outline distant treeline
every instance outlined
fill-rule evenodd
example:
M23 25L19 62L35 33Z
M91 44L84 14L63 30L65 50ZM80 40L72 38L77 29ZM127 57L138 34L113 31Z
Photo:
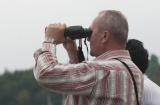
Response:
M160 67L159 58L155 55L153 54L152 56L151 54L149 67L146 72L146 73L150 79L154 81L154 82L160 86Z
M3 75L0 75L0 105L62 105L62 95L60 94L54 93L47 90L39 86L35 80L33 74L33 69L29 69L25 70L19 70L12 73L7 70ZM150 78L160 86L160 66L158 57L155 55L151 55L150 60L150 64L148 69L146 73L149 77Z
M27 69L29 70L16 71L13 73L11 73L7 71L2 75L0 77L0 105L61 105L62 103L62 95L56 93L50 92L47 90L39 86L35 80L32 69Z

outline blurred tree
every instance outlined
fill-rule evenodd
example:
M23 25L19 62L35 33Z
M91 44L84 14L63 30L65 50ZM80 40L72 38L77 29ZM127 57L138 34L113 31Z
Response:
M24 89L25 90L21 90L17 95L16 100L17 98L17 103L20 105L30 105L31 99L30 101L31 96L30 98L30 92L28 92L28 91Z
M150 63L148 68L146 72L146 73L151 80L152 80L160 86L160 76L159 78L160 73L160 69L159 58L154 54L152 54L150 59Z
M52 92L51 92L39 86L35 80L32 69L28 69L28 70L19 71L21 70L16 71L13 73L9 72L9 70L5 70L7 71L2 75L0 75L0 85L1 83L0 90L0 105L47 105L47 96L50 96L50 100L53 105L61 105L62 103L62 96L63 95Z

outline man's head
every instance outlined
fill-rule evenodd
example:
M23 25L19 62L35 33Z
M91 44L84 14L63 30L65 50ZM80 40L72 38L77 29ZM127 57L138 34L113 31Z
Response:
M138 40L134 39L129 39L131 40L128 40L126 47L127 51L128 49L132 60L138 67L142 72L142 73L146 73L145 72L148 67L149 62L148 57L148 52L144 47L142 42Z
M107 10L99 13L97 17L95 18L90 27L92 31L92 34L90 40L89 38L90 42L91 52L90 52L92 56L96 56L96 57L104 53L104 52L112 50L125 49L125 45L127 40L128 34L128 23L126 19L122 13L118 11L112 10Z

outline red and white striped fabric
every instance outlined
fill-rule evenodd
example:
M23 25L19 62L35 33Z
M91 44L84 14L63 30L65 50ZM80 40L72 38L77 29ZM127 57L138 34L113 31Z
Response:
M138 89L139 99L140 104L142 104L143 81L143 76L139 69L133 63L130 58L128 51L124 50L119 50L115 51L107 52L91 61L88 61L76 64L69 64L63 65L58 63L55 52L55 48L54 44L44 43L42 49L37 50L34 54L35 60L36 62L34 71L34 75L38 83L42 86L52 91L63 93L68 95L67 96L65 101L65 105L136 105L136 99L134 91L134 88L132 80L128 71L122 63L117 60L113 58L117 58L127 63L134 75Z

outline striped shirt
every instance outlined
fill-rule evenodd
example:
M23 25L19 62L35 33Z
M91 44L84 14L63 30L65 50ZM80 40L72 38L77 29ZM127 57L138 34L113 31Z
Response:
M117 58L123 61L129 66L133 73L136 83L138 89L139 101L140 105L142 104L143 84L143 76L139 69L135 65L131 60L128 51L124 50L122 50L110 51L103 54L93 60L80 63L76 64L69 64L63 65L58 63L55 52L55 46L54 44L44 43L42 48L36 51L34 54L35 62L36 60L34 71L34 75L37 81L41 86L46 88L52 91L57 92L63 93L67 95L65 101L65 105L136 105L136 97L135 95L133 82L129 73L126 67L119 61L114 58Z

